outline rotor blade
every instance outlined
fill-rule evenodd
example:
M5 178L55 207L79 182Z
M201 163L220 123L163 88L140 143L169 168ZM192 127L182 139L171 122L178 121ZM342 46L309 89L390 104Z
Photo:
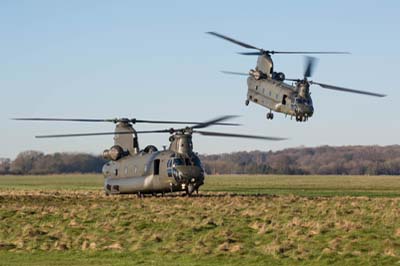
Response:
M256 47L239 41L224 35L214 32L205 32L207 33L215 36L226 40L239 45L243 47L251 49L262 50L262 49Z
M198 133L202 135L209 136L225 137L244 138L255 139L268 140L275 141L286 140L286 138L272 137L262 136L252 135L238 134L226 133L218 132L200 131L197 130L192 132L197 133Z
M245 76L249 76L249 75L248 73L240 72L223 71L220 71L225 74L238 75Z
M86 133L66 134L47 135L43 135L35 136L35 138L50 138L69 137L76 137L93 136L110 135L129 134L133 134L136 132L128 131L122 131L120 132L104 132ZM172 133L176 130L172 129L164 129L162 130L158 130L140 131L136 131L137 134L154 133Z
M185 121L166 121L158 120L160 121L154 120L147 120L131 119L131 122L134 123L143 123L162 124L200 124L203 122ZM241 124L233 123L215 123L215 125L232 126L238 126Z
M310 81L310 84L315 84L321 86L322 88L334 90L348 92L361 94L373 96L380 97L384 97L387 95L372 92L357 90L346 88L335 86L330 85L316 82L312 81Z
M314 69L315 67L316 59L317 58L308 56L306 57L305 58L305 65L304 78L311 77Z
M318 52L310 51L265 51L272 54L351 54L350 52L336 51L316 51Z
M273 51L265 50L267 51L253 52L240 52L237 54L246 55L260 55L264 53L271 54L351 54L348 52L315 52L297 51Z
M203 128L208 127L212 125L218 125L219 122L235 118L238 116L230 115L226 115L228 116L224 116L216 118L212 120L211 120L195 125L192 127L190 127L194 129L197 128Z
M89 133L85 133L69 134L65 134L47 135L43 135L35 136L35 138L50 138L69 137L73 137L92 136L108 135L123 134L133 134L133 132L129 131L122 131L117 133L115 132L105 132Z
M300 82L302 80L298 79L294 79L286 78L284 79L288 81Z
M115 123L120 122L124 122L128 123L130 122L134 124L139 123L162 124L200 124L203 122L187 121L173 121L151 120L143 120L134 118L130 119L126 118L102 119L82 119L60 118L12 118L12 120L35 121L46 121L69 122L111 122ZM216 123L216 125L231 126L238 126L241 124L233 123Z
M244 55L252 55L250 56L254 55L258 55L256 56L261 55L262 55L262 54L261 50L260 52L240 52L237 54Z
M113 122L118 120L120 119L79 119L61 118L12 118L12 120L34 121L54 121L73 122Z

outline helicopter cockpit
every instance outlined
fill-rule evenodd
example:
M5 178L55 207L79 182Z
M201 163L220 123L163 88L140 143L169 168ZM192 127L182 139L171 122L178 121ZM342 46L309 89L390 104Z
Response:
M199 158L194 154L190 156L183 156L174 154L167 162L167 173L169 177L179 178L179 171L182 170L187 167L192 167L199 168L201 173L203 174L204 172L203 167Z
M296 120L299 121L305 121L310 117L313 115L314 108L313 107L313 103L311 97L304 97L298 96L294 98L294 107L296 114Z

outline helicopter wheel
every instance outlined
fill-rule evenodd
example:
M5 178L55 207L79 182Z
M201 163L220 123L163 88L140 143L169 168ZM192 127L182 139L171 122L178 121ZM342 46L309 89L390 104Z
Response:
M272 112L268 112L270 113L267 113L266 118L272 120L274 118L274 114Z
M191 197L192 193L196 190L195 185L191 183L190 182L187 186L185 192L186 190L186 195L187 197Z
M245 101L245 105L248 106L249 104L249 100L248 99Z

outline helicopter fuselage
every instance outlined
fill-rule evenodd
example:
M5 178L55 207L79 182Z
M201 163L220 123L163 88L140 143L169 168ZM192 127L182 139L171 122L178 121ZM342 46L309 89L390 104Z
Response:
M148 194L185 191L189 194L198 189L204 182L204 171L200 161L197 155L189 150L189 152L180 153L170 149L162 151L158 151L154 146L149 146L136 154L129 154L117 160L112 160L108 162L103 166L104 184L104 189L107 194L130 194L134 193L141 194ZM171 142L171 146L177 142L181 145L191 141L191 136L183 135L177 137Z
M253 102L267 108L271 111L279 112L296 118L297 121L305 121L313 115L314 110L312 100L307 87L302 87L302 83L295 86L288 84L282 81L269 78L261 79L257 79L250 75L247 80L248 88L246 104ZM266 118L269 118L268 113Z

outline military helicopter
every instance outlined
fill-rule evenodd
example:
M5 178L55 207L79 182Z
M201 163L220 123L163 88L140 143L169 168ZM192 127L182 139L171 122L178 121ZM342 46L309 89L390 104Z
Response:
M247 97L245 104L248 105L250 101L265 107L270 110L265 117L272 120L274 117L273 111L285 114L296 118L296 121L301 122L307 121L314 114L314 109L310 89L310 85L318 85L323 88L334 90L361 94L379 97L383 97L387 95L372 92L357 90L335 86L308 80L312 75L315 64L315 58L311 57L306 57L305 69L302 79L288 79L283 72L275 72L273 62L271 55L278 54L348 54L348 52L303 52L273 51L261 49L226 36L215 32L207 32L207 33L239 45L245 48L256 50L255 52L244 52L238 53L244 55L257 55L258 57L256 68L249 71L249 73L245 73L226 71L222 73L248 76L247 81L248 88ZM295 84L288 84L283 81L293 81Z
M238 126L239 124L222 122L237 116L224 116L204 122L163 121L155 120L146 120L122 118L110 119L76 119L54 118L14 118L14 120L37 121L89 122L110 122L115 123L115 132L104 132L69 134L35 136L39 138L78 137L87 136L114 135L114 144L110 149L104 150L103 157L108 161L103 167L102 172L104 176L104 190L106 195L115 194L136 194L141 195L183 191L190 196L194 191L198 192L199 187L203 185L205 172L198 155L193 151L192 136L195 133L206 136L243 138L278 141L284 138L205 131L199 129L217 125L224 126ZM138 134L146 134L149 133L170 133L170 144L168 149L160 151L153 145L148 145L143 150L139 150ZM186 124L194 125L176 129L172 128L158 130L136 131L132 126L137 123L166 124Z

